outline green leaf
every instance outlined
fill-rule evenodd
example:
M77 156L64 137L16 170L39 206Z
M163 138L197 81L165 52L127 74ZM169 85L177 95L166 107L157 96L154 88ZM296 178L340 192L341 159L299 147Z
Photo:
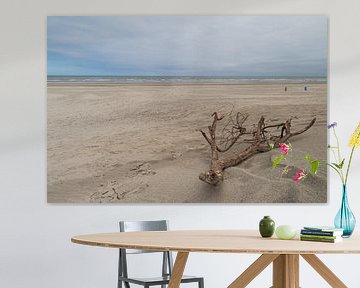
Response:
M343 159L339 165L339 169L342 169L345 161L345 159Z
M334 162L330 163L336 167L336 168L341 169L340 165Z
M339 169L332 164L328 163L326 164L331 167L333 169L338 173L339 173Z
M305 157L305 158L309 163L310 165L310 161L311 159L310 154L307 154Z
M313 176L315 176L317 172L319 165L319 161L317 158L315 161L314 159L311 163L311 172Z
M276 157L272 165L272 169L274 169L280 162L283 158L282 156L277 156L279 157Z

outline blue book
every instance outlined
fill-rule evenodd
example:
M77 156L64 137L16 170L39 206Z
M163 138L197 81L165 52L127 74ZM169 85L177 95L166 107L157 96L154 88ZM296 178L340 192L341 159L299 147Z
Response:
M328 236L339 236L343 235L343 230L342 228L338 228L325 226L319 226L311 227L307 226L309 227L305 227L301 230L301 234L305 235L309 235Z

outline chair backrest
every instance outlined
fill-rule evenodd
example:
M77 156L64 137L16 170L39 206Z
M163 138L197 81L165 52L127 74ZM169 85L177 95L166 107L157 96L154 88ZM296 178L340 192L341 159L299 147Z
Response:
M123 276L128 277L127 266L127 259L126 255L129 254L152 253L159 253L159 252L163 253L162 270L162 276L168 275L172 273L173 261L171 253L168 251L164 252L160 251L140 250L132 249L119 249L119 276ZM120 232L129 232L152 231L167 231L169 227L167 220L160 220L156 221L119 221L120 228ZM130 287L128 283L126 287Z
M130 232L151 231L167 231L169 226L167 220L158 220L154 221L121 221L119 222L120 228L120 232ZM126 254L130 254L151 253L155 253L160 251L141 250L131 249L130 249L126 249Z
M169 226L167 220L156 220L154 221L121 221L119 222L120 226L120 231L122 232L126 232L147 231L167 231Z

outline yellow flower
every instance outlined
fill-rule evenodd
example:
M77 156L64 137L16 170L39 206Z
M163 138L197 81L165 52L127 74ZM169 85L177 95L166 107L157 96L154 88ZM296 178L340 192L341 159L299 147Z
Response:
M360 147L360 123L359 123L356 129L352 135L349 143L349 146L354 147L354 146L356 147Z

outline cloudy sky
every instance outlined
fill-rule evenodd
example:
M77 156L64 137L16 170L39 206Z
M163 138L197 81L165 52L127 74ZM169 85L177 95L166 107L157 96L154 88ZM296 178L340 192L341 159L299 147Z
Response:
M50 16L47 20L47 39L48 75L92 75L185 76L326 76L328 48L327 18L323 16L96 16L92 17L86 16Z

